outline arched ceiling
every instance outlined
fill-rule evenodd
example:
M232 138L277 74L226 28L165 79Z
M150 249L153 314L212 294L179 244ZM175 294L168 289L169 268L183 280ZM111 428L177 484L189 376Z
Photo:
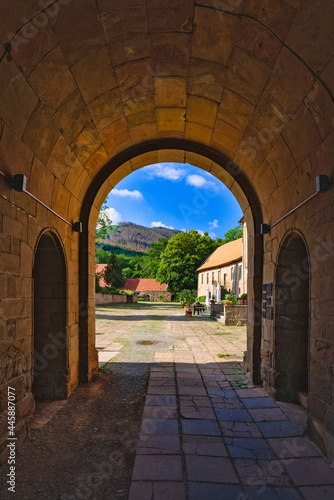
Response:
M317 173L331 173L333 153L334 33L334 2L329 0L138 0L0 0L0 148L1 170L10 174L19 172L27 174L29 190L64 216L70 217L79 212L81 203L92 181L104 165L117 154L145 141L163 138L176 138L203 144L235 161L252 184L261 202L279 213L315 190L313 179Z

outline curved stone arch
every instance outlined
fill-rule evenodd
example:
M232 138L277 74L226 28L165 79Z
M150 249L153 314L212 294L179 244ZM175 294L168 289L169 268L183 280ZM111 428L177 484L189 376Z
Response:
M260 231L262 220L261 206L254 189L252 185L236 164L221 153L210 148L194 142L177 139L161 139L157 141L149 141L138 146L132 147L110 160L101 170L88 189L83 203L80 220L82 221L84 230L80 238L80 374L82 382L88 380L98 365L95 348L95 305L93 292L95 276L95 227L99 211L106 196L120 180L138 168L163 161L180 162L188 162L198 167L209 171L230 189L239 203L244 213L249 232L249 279L248 302L249 306L248 327L248 348L246 366L255 383L260 383L261 309L262 273L263 246Z
M274 298L274 351L275 355L273 360L274 380L273 387L276 399L288 401L298 401L306 406L306 396L309 390L309 382L310 328L310 289L311 263L310 254L306 239L301 231L297 229L289 229L283 237L278 251L275 269Z
M33 333L32 373L33 377L32 390L36 399L63 399L69 396L68 377L68 355L67 322L68 307L67 300L67 278L68 274L65 250L57 232L53 227L47 227L40 232L35 247L33 269Z
M68 270L67 261L66 250L59 233L57 229L55 227L51 226L47 226L41 230L36 240L35 246L33 252L33 256L32 269L34 268L35 262L36 252L41 239L43 236L47 235L53 239L55 245L62 253L64 260L65 269L66 273L66 278L68 275Z

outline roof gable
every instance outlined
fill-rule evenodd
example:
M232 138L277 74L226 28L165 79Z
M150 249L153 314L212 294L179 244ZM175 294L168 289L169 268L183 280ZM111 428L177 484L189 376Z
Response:
M238 261L242 259L242 238L232 241L221 246L216 249L208 258L197 270L197 272L203 271L209 269L226 266L227 265Z

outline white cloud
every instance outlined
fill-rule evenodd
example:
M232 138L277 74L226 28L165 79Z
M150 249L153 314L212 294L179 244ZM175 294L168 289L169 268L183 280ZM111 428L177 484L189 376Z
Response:
M117 225L118 224L122 221L122 217L120 213L115 210L114 208L108 207L105 211L110 219L111 219L113 225Z
M219 223L218 219L214 219L213 221L208 223L208 224L210 228L210 229L214 229L219 227L218 221Z
M203 188L208 189L217 190L217 187L215 183L206 179L202 176L197 174L192 174L187 176L187 184L193 186L197 188Z
M212 232L209 232L209 234L210 238L215 239L217 237L216 233Z
M203 231L199 229L195 230L202 236L204 235L204 231Z
M168 226L164 224L160 221L158 222L151 222L150 227L153 228L160 228L158 227L166 228L174 230L174 227L170 226Z
M129 191L131 190L125 189L120 189L120 190L115 188L115 189L112 190L110 194L121 197L127 197L132 198L138 200L142 200L143 198L143 196L141 192L137 190Z
M149 175L150 178L156 177L165 179L173 181L177 181L185 177L187 171L181 168L177 168L172 164L158 164L146 167L146 171Z

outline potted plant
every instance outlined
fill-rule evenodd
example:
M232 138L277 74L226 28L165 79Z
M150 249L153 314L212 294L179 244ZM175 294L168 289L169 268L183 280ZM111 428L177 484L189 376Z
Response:
M226 294L225 299L221 302L225 305L234 305L238 304L237 296L236 295Z
M245 304L243 305L247 304L247 293L245 293L241 295L239 300L239 304Z
M192 311L190 306L195 303L196 299L196 295L193 291L189 290L185 290L182 292L184 307L185 305L185 312L186 316L190 316L192 315Z

